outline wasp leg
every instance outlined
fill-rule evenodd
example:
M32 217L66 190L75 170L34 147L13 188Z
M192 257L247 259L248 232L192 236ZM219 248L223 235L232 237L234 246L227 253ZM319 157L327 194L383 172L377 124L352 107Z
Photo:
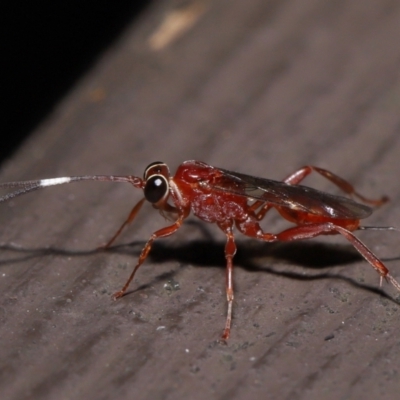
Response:
M387 196L384 196L380 199L369 199L360 194L355 190L354 186L347 181L333 173L327 170L312 165L308 165L299 169L289 176L284 180L285 183L293 185L298 184L310 174L314 171L318 173L325 178L329 180L343 191L351 196L357 197L364 202L375 206L379 206L385 203L389 200Z
M389 200L388 197L384 196L380 199L369 199L358 193L351 184L342 178L329 171L312 165L308 165L301 168L283 180L283 182L292 185L296 185L300 183L310 174L314 171L318 173L325 178L329 180L343 191L349 195L356 197L365 203L370 204L375 206L379 206L385 203ZM260 201L256 201L249 207L248 212L252 214L256 219L258 221L262 220L266 214L272 207L264 202Z
M151 249L153 243L155 239L164 237L169 236L176 232L181 226L183 221L187 214L188 213L182 212L179 216L175 223L171 225L158 230L152 234L146 244L142 250L137 263L128 279L125 284L120 291L116 292L113 296L114 300L118 299L124 295L129 285L133 279L135 274L138 269L146 259Z
M132 222L140 210L145 200L145 198L144 198L138 202L133 208L130 213L128 217L113 236L106 244L99 247L98 249L105 249L109 248L119 235L120 235L124 228Z
M400 285L389 273L389 271L380 259L362 242L351 232L343 227L330 222L325 222L298 226L285 230L277 234L273 234L264 232L256 221L248 221L236 224L239 230L246 235L260 239L267 242L288 241L307 239L321 235L334 234L340 234L344 236L366 260L379 274L381 278L381 283L383 278L389 281L396 289L400 291Z
M236 245L234 240L233 229L233 221L228 221L217 224L224 232L226 234L227 240L225 247L225 257L227 262L226 267L226 292L228 307L225 328L222 335L222 339L225 340L229 339L230 334L232 315L232 309L234 297L233 284L233 258L236 252Z

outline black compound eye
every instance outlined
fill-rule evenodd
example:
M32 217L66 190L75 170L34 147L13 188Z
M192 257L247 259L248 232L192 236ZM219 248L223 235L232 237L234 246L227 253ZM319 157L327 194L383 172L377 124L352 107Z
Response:
M168 194L169 188L168 183L165 177L161 175L153 175L147 179L146 184L144 189L144 193L146 200L153 204L158 202L162 199Z

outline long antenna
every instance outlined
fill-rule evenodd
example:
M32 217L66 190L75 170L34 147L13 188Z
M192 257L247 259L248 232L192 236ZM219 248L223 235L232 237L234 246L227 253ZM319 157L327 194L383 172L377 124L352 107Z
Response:
M134 187L143 188L144 184L142 179L134 176L123 176L101 175L90 176L89 174L84 176L76 176L53 178L37 180L10 182L0 183L0 188L20 188L20 189L12 192L0 197L0 203L4 202L21 195L43 188L58 185L81 181L89 181L87 180L96 181L119 182L131 183Z

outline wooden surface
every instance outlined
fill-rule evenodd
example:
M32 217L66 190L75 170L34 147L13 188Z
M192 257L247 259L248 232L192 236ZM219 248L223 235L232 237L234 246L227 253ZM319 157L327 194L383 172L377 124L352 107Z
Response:
M216 228L191 218L174 237L159 241L124 298L113 303L110 296L124 284L148 235L166 222L148 205L111 251L93 251L117 229L141 194L126 185L106 183L79 183L37 192L1 205L0 303L0 386L3 399L366 399L395 399L400 391L400 312L395 289L387 284L379 291L379 276L342 238L332 237L282 245L267 245L236 235L239 249L235 262L235 299L232 335L227 345L218 344L225 317L223 236ZM163 160L174 170L184 160L197 159L219 167L279 180L306 163L330 169L354 183L361 192L372 197L387 194L392 200L365 221L366 225L400 225L400 186L398 182L400 150L400 3L394 0L314 1L217 0L179 3L172 1L157 2L111 47L11 160L2 165L1 181L87 174L141 174L151 161ZM394 276L400 279L399 233L382 231L358 234L386 263ZM305 183L337 194L335 188L324 180L310 178ZM285 225L273 214L263 227L276 233Z

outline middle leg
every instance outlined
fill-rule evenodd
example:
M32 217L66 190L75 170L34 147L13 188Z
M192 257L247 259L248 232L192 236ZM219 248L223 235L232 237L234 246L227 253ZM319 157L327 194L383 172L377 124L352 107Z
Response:
M234 240L233 229L233 221L226 221L222 223L218 223L218 225L224 232L226 234L227 240L225 247L225 256L227 264L226 267L226 292L228 307L225 328L222 335L222 339L226 340L229 338L230 334L232 315L232 310L234 297L233 284L233 258L236 252L236 245Z

